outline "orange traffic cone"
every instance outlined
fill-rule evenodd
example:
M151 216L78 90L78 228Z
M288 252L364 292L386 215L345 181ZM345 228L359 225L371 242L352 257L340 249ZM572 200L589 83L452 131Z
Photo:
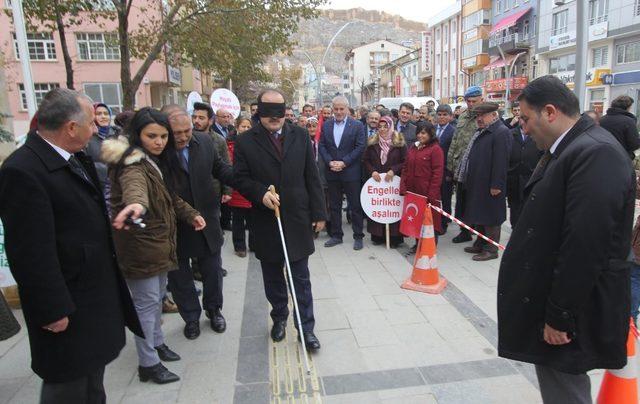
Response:
M402 284L400 288L434 294L440 294L447 284L446 278L440 277L437 267L436 247L432 213L428 206L425 211L421 232L421 237L419 241L411 277Z
M637 370L636 347L636 340L639 335L632 318L627 344L627 354L628 358L626 366L621 369L615 370L606 370L597 399L597 404L638 404Z

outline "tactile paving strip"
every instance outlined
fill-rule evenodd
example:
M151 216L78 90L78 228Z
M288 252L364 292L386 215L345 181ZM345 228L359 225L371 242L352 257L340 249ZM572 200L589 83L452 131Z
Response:
M302 345L297 339L298 334L293 324L293 316L290 316L287 325L286 336L284 340L276 343L269 337L269 351L271 400L271 404L292 404L296 403L307 404L322 404L320 383L312 356L308 356L311 374L307 375L304 361ZM289 304L290 313L295 312L290 299ZM269 330L273 324L269 319Z

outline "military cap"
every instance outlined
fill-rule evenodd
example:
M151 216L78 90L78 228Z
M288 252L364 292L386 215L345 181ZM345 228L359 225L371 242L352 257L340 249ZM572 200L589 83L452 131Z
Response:
M467 90L464 95L464 98L482 96L482 88L478 86L470 86Z

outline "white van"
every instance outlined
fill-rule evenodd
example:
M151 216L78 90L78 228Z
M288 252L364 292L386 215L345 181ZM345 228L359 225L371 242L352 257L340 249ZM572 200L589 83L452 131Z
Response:
M435 109L439 105L435 98L431 97L396 97L394 98L380 98L379 104L383 105L388 109L399 109L400 105L405 102L411 103L414 107L418 109L429 101L433 101L435 105L434 106Z

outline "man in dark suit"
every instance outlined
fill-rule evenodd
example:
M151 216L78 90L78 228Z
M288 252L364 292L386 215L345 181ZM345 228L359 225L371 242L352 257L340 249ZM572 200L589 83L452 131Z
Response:
M234 151L235 188L253 204L250 213L252 230L256 236L253 242L255 253L261 264L266 296L272 307L271 316L274 322L270 337L277 342L284 339L288 314L288 293L283 271L285 261L278 227L274 213L275 206L280 206L282 224L299 308L302 330L297 331L303 335L307 348L313 351L320 349L320 343L313 331L315 323L308 259L314 251L313 235L324 228L326 216L324 198L310 137L305 129L285 123L285 98L278 90L266 90L258 96L260 122L237 138ZM274 195L267 190L270 185L274 185L278 194Z
M351 211L351 217L354 240L354 250L361 250L363 246L363 213L360 202L360 197L362 169L361 161L366 145L366 137L362 123L348 116L348 100L342 96L337 96L332 101L333 118L328 120L323 124L319 147L319 152L327 167L326 175L329 193L329 204L331 212L331 238L325 243L325 247L331 247L343 243L342 218L342 207L343 195L346 195L348 205Z
M40 403L102 403L106 401L103 379L105 365L117 357L125 342L125 324L139 337L143 335L129 292L118 267L111 236L110 224L100 184L91 158L81 152L95 131L94 114L91 100L73 91L59 88L47 93L38 110L38 129L29 133L25 144L7 159L0 170L0 217L4 223L6 251L11 271L18 284L20 296L29 335L33 371L43 379Z
M624 150L609 132L595 124L591 118L581 117L578 98L556 76L544 76L529 83L520 96L520 120L524 130L545 153L524 189L525 203L502 260L498 281L498 309L499 355L506 358L535 364L542 399L546 403L591 403L590 379L586 372L592 369L620 369L627 363L626 343L629 331L630 293L629 255L635 203L635 177L633 167Z
M414 107L411 103L406 102L401 104L398 113L398 120L396 126L396 130L402 133L408 145L417 140L416 133L416 127L411 121L413 115Z
M365 130L365 134L367 135L367 138L371 138L377 131L379 122L381 117L380 113L376 110L373 110L367 114Z
M442 207L444 211L451 214L451 203L453 191L453 173L445 167L447 167L446 161L448 152L456 129L451 125L452 115L451 107L447 104L440 104L436 111L437 122L436 129L436 136L443 151L445 159L444 162L445 165L444 176L441 188ZM446 231L450 220L442 215L442 227L443 235Z
M217 152L211 136L201 132L193 133L191 118L183 108L170 113L169 118L181 167L179 175L180 180L177 192L180 197L201 213L209 225L203 231L195 231L192 226L185 225L179 222L177 230L177 250L179 270L169 272L169 288L185 323L184 334L187 339L195 339L200 335L199 319L203 307L211 323L211 327L215 332L222 333L226 328L226 322L221 312L223 301L223 279L221 255L223 237L218 218L220 214L220 196L214 183L214 178L224 183L230 183L233 177L232 168ZM193 274L190 261L194 258L198 260L198 268L203 281L202 308L200 304L193 280Z
M520 125L511 130L513 141L509 162L509 166L507 176L507 199L510 211L510 222L513 229L516 224L525 200L523 196L524 189L530 178L543 152L539 150L531 137L525 133Z

